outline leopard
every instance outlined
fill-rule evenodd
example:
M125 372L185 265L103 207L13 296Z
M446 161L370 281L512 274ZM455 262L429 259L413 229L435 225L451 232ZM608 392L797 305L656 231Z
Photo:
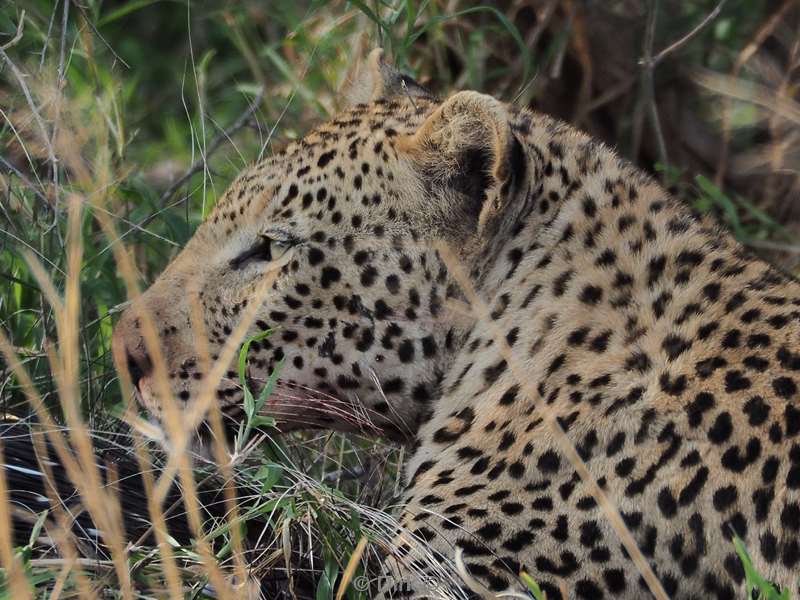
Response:
M276 419L278 429L368 430L408 447L396 545L403 560L394 559L379 597L527 597L531 578L549 598L738 598L746 593L745 571L735 541L747 549L753 566L769 581L797 592L800 569L800 283L751 253L712 215L697 212L615 151L563 122L476 91L459 91L442 100L390 64L378 48L352 70L345 106L335 117L240 173L184 248L150 287L133 301L114 327L113 346L117 364L148 411L162 417L167 396L183 408L197 400L212 368L197 347L218 362L231 335L268 333L247 350L247 376L264 382L279 364L277 384L261 410ZM226 414L235 414L244 397L232 360L215 391L214 404ZM462 580L438 588L426 578L422 550L457 565ZM154 322L168 385L156 385L157 364L145 334L146 315Z

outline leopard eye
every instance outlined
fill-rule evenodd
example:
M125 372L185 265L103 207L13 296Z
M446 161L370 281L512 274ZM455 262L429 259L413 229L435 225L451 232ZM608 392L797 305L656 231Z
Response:
M285 254L291 247L292 243L286 240L274 239L268 236L260 236L259 239L253 246L246 250L230 261L230 265L234 269L242 268L246 264L252 261L269 262L277 260Z
M290 242L283 240L278 240L270 239L269 246L270 257L271 256L270 260L276 260L285 254L292 245Z

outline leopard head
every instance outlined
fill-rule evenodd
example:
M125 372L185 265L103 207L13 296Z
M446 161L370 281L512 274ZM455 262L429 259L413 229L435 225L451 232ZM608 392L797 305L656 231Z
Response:
M276 418L283 428L324 427L342 430L366 429L400 440L410 440L435 403L440 385L472 324L470 319L450 305L461 293L436 247L443 242L455 250L462 264L475 271L487 260L502 224L514 216L509 207L524 190L525 150L510 129L508 107L493 98L473 92L460 92L441 103L415 82L387 65L378 49L351 74L350 107L277 154L247 169L236 179L183 250L148 290L134 300L116 325L113 342L116 365L134 384L139 401L156 416L162 415L167 394L180 405L190 403L210 384L224 413L236 413L244 396L237 374L237 355L225 346L238 347L244 339L269 330L269 336L249 344L246 375L256 387L280 364L277 386L263 410ZM218 361L224 361L221 380L212 382L209 375Z

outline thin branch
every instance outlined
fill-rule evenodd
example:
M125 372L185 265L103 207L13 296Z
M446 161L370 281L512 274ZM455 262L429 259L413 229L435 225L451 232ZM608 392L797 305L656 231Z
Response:
M712 22L718 17L727 1L728 0L720 0L713 10L694 28L681 38L671 44L652 58L652 64L655 66L668 55L676 51L685 45L700 33Z
M215 137L209 145L204 156L196 160L183 175L174 182L160 197L159 203L163 208L177 190L185 184L193 175L202 170L210 157L221 145L239 130L245 126L256 111L261 103L265 94L266 89L262 85L257 95L247 108L236 120L229 128L223 131ZM145 225L148 221L149 217L140 224Z
M50 40L51 35L55 20L55 17L58 10L58 5L60 0L55 0L49 21L47 30L40 54L39 67L40 71L43 68L46 55Z
M130 69L130 65L120 56L116 52L106 39L101 34L87 14L83 6L79 3L73 0L75 6L81 14L85 22L95 35L118 61L126 68Z
M2 155L0 155L0 165L9 173L11 173L21 180L24 186L32 191L48 209L53 209L47 198L24 174Z
M15 35L11 40L0 47L0 49L5 50L10 48L17 44L20 40L22 38L24 25L25 16L25 12L24 8L21 12L20 21L19 21Z
M800 244L783 243L767 240L750 239L740 240L745 245L750 247L775 251L794 254L800 254Z
M66 45L67 29L69 17L69 6L70 2L65 0L62 14L61 33L59 54L58 80L60 85L64 78L65 55L66 51Z
M57 74L56 99L51 134L51 144L55 146L57 142L60 117L63 98L65 79L64 75L67 31L69 19L69 10L70 0L64 0L62 13L61 32L59 52L59 62ZM56 163L53 162L51 175L53 182L54 205L56 208L54 217L58 214L57 208L60 203L60 190L59 171ZM51 227L55 227L57 220L55 218Z
M650 117L653 132L655 136L660 160L664 165L668 164L668 156L664 137L660 122L655 96L654 71L655 64L653 60L653 48L657 15L659 8L660 0L650 0L648 10L644 47L644 56L640 63L643 67L642 83L643 87L644 101Z
M668 157L666 144L661 125L655 95L654 72L656 66L666 57L684 46L702 32L721 12L727 0L720 0L712 11L697 25L685 35L668 46L653 57L653 48L655 33L655 27L659 5L659 0L651 0L649 4L644 46L644 57L638 62L643 68L642 80L644 99L656 140L660 160L664 165L668 164Z

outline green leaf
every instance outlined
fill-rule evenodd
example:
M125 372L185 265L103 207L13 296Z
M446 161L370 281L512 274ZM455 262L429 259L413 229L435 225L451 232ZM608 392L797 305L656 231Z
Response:
M100 28L116 21L130 14L153 4L163 1L164 0L134 0L124 4L119 8L111 12L98 20L96 24L96 27ZM170 0L182 4L185 2L178 2L178 0Z
M362 12L380 28L378 29L385 31L386 33L390 33L385 24L375 12L365 3L360 0L351 0L350 3L357 7Z
M775 588L773 584L764 578L755 568L743 542L736 534L733 539L735 549L743 566L745 573L746 597L753 598L753 591L757 590L759 594L759 600L790 600L790 590L787 588L781 591Z
M774 233L779 233L788 239L791 239L792 235L790 231L776 221L767 213L748 200L738 195L736 198L737 203L745 209L749 215Z
M267 494L281 478L283 473L282 467L278 465L273 464L271 465L263 465L257 472L255 476L256 480L261 482L261 494Z
M243 343L239 353L238 364L238 377L244 393L243 406L245 414L245 421L239 425L236 440L236 450L242 449L248 440L253 427L275 427L275 420L271 417L258 415L275 386L281 369L284 363L283 359L276 364L257 400L253 396L248 384L246 371L249 348L252 342L262 340L271 334L273 330L269 329L249 338Z
M269 416L256 415L252 417L250 423L251 427L255 428L260 427L275 427L276 421L273 417Z
M324 568L317 586L315 600L329 600L334 597L335 584L339 571L339 565L330 556L326 556Z
M250 346L255 341L260 341L272 334L273 330L272 329L268 329L260 333L250 337L244 341L239 351L238 364L238 374L240 382L244 388L246 386L246 361Z
M244 408L245 414L248 420L252 419L255 414L255 400L245 381L243 385L244 397Z
M695 181L708 198L721 209L735 236L740 239L745 236L736 206L731 199L727 196L711 181L703 175L696 175Z
M279 374L282 369L285 359L285 358L278 362L270 375L264 387L261 391L255 405L256 412L260 411L267 399L271 394L276 384Z
M547 598L546 594L544 593L536 582L527 572L521 570L520 574L520 578L534 597L537 600L546 600Z
M46 520L49 511L45 510L40 514L35 523L31 531L31 534L29 538L29 546L33 547L36 541L37 540Z

